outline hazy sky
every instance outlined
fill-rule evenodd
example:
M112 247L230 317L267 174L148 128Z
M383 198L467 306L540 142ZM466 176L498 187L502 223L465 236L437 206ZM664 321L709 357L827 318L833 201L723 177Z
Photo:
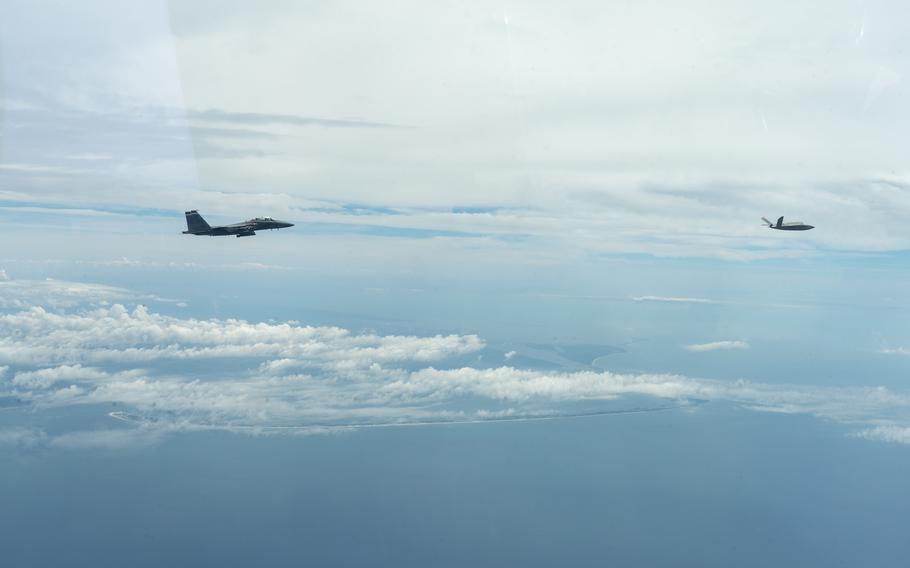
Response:
M22 565L109 564L147 548L138 564L269 562L275 564L479 565L581 563L729 565L833 564L903 565L910 550L895 528L905 526L910 430L909 228L910 176L906 156L909 15L902 2L378 2L104 1L85 3L7 0L0 4L0 465L0 533L15 537L4 553ZM217 224L266 215L295 223L294 228L243 239L181 235L188 208ZM759 218L783 216L817 226L804 234L770 231Z
M307 223L380 226L533 241L530 251L596 252L749 258L816 254L819 250L884 251L907 248L906 167L901 147L909 116L904 106L907 29L898 2L809 3L582 3L399 3L393 8L382 4L197 2L100 3L92 11L64 3L6 2L3 23L3 192L9 202L104 208L182 210L188 208L235 217L263 213ZM822 229L787 242L762 230L758 217L782 215L817 224Z

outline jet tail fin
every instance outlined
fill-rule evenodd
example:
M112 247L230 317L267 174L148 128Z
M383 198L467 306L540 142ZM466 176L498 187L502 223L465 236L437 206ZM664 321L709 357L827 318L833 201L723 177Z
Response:
M190 233L205 231L209 230L211 227L196 210L185 211L187 226L187 232Z
M762 217L762 219L769 227L773 225L771 221L764 217Z
M778 228L782 226L784 218L784 216L782 216L778 218L776 225Z

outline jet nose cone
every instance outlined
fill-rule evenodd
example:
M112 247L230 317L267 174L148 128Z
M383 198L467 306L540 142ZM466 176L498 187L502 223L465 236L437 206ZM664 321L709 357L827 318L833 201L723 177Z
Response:
M280 222L281 228L285 228L292 227L295 225L293 223L285 222Z

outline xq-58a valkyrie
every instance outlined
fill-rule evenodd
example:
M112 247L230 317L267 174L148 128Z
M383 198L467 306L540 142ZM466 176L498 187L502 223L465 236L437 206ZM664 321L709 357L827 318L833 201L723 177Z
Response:
M275 220L270 217L255 218L239 223L221 226L210 226L196 210L185 211L187 230L183 234L218 236L234 235L238 237L254 236L256 230L271 230L292 227L292 223Z
M773 229L791 231L801 231L810 230L815 227L798 221L796 222L784 222L784 217L782 216L778 218L776 224L763 217L762 218L769 228Z

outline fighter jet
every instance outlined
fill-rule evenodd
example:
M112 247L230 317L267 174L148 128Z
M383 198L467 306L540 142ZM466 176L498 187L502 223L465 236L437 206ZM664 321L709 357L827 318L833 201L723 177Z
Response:
M268 230L292 227L293 224L273 219L271 217L255 218L239 223L221 226L210 226L196 210L185 211L187 230L183 234L217 236L234 235L241 237L254 236L256 230Z
M814 226L805 224L800 221L784 223L784 217L780 216L775 224L774 224L766 218L762 217L762 220L767 224L769 228L780 230L795 231L803 231L813 229Z

